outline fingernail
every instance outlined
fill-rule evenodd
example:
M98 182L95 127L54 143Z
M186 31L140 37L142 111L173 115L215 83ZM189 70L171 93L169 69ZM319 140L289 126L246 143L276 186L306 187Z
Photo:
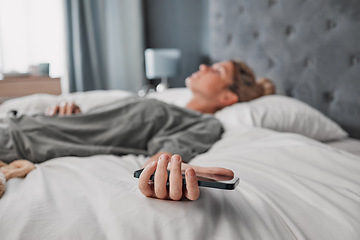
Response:
M152 167L156 165L157 161L153 161L150 166Z
M186 173L187 176L190 177L194 177L195 175L195 171L191 170L188 170Z
M172 158L173 161L176 161L181 162L181 157L178 155L174 155Z
M159 161L163 161L167 159L167 156L165 155L161 155L159 159Z

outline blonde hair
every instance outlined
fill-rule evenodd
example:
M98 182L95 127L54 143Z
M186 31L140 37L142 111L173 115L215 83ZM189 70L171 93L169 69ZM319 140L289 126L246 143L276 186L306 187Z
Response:
M236 59L231 60L234 67L234 72L233 83L228 88L237 95L239 100L237 101L240 102L249 101L265 95L275 94L275 86L271 80L267 78L260 78L257 82L256 80L254 71L245 63Z

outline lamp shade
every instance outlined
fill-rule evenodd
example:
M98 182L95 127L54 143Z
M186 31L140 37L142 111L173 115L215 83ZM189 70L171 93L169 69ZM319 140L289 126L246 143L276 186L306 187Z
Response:
M151 79L165 77L171 77L175 76L179 74L179 64L181 56L181 50L169 48L155 49L150 48L145 50L145 56L146 78Z

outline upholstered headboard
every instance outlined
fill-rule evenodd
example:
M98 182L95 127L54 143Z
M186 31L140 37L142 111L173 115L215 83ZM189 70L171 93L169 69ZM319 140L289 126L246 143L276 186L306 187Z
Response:
M354 0L223 0L212 0L210 4L210 39L211 61L216 61L237 58L246 61L255 71L258 77L269 77L276 83L277 93L291 96L301 100L313 106L338 123L349 133L351 137L360 138L360 0Z

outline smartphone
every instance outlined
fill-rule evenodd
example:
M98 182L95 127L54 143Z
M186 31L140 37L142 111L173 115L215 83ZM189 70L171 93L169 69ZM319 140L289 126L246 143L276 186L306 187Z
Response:
M196 174L198 181L198 185L201 187L215 188L219 189L228 190L232 190L236 188L239 185L240 179L236 177L232 177L223 175L210 174L204 173L196 173ZM133 173L135 178L139 178L144 168L142 169L137 170ZM185 171L182 171L183 183L183 185L186 185L185 175ZM152 174L150 178L150 180L154 180L154 174ZM170 171L168 169L168 176L170 175ZM167 182L168 184L169 182L169 177Z

